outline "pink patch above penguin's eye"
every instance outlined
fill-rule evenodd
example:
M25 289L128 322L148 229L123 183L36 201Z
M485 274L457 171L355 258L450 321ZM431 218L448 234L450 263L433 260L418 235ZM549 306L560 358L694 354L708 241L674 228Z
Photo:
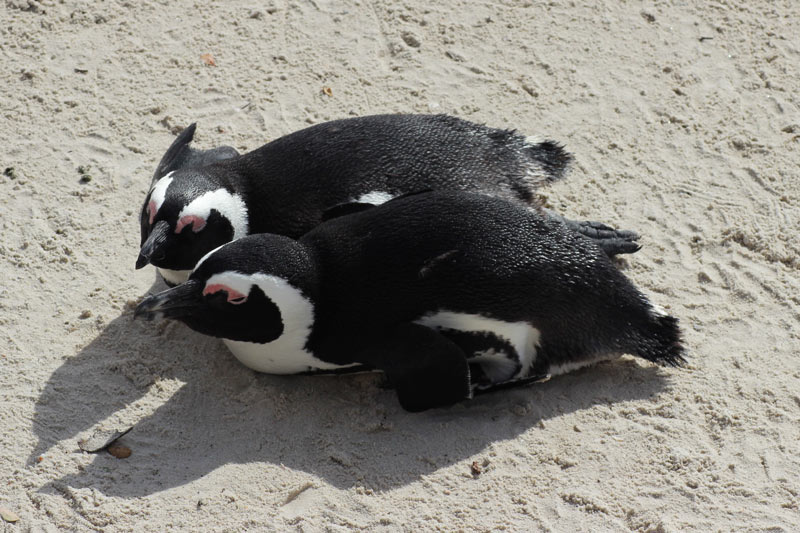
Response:
M155 201L150 201L147 208L147 212L149 216L149 224L152 225L157 211Z
M186 225L191 225L192 231L196 233L203 229L206 225L206 221L204 218L194 215L188 215L181 218L178 222L175 229L175 233L177 234L181 232Z
M247 299L247 295L242 293L222 284L213 284L211 285L207 285L203 291L203 296L214 294L220 291L225 291L227 294L227 302L236 305L244 303Z

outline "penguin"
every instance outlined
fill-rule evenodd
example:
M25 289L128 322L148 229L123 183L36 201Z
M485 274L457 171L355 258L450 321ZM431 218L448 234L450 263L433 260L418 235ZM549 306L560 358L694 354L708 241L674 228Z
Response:
M412 412L451 405L479 393L538 380L628 353L662 365L677 366L685 361L678 320L657 307L624 276L599 246L558 222L509 200L466 191L440 190L402 196L377 206L331 218L296 240L277 234L253 234L220 246L200 259L185 283L145 298L136 308L134 317L178 319L197 332L221 338L242 364L261 372L282 374L376 370L384 372L404 409Z
M177 137L159 163L141 210L141 246L136 269L152 263L170 285L184 281L198 260L210 250L250 233L276 233L296 239L320 223L324 212L338 204L354 211L366 205L376 205L402 194L429 189L453 189L477 191L517 201L537 209L536 188L562 178L573 157L554 141L537 142L511 131L491 128L446 115L405 115L364 116L322 123L284 136L242 156L229 146L200 151L190 147L196 127L194 123ZM548 215L593 239L610 255L634 252L640 248L635 231L618 231L598 222L574 222L549 211Z

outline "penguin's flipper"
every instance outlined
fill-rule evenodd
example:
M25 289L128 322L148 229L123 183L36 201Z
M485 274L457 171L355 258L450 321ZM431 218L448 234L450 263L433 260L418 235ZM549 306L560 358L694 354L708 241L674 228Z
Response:
M206 150L198 150L190 147L196 128L196 123L192 123L179 134L162 157L153 175L153 183L172 171L182 168L206 166L215 162L231 158L240 154L231 146L223 146Z
M610 257L621 254L631 254L641 249L641 245L637 242L640 237L639 233L629 230L618 230L603 223L591 221L577 221L569 219L545 208L544 213L548 218L562 223L574 231L593 241Z
M396 391L401 406L407 411L416 412L438 407L445 407L471 397L470 372L464 352L454 343L436 331L422 325L407 323L395 327L378 342L371 345L363 354L363 362L384 372Z
M377 206L375 204L359 202L348 202L335 205L329 208L323 212L321 220L323 222L336 218L354 213L360 212Z
M334 205L323 212L321 220L323 222L335 218L363 211L381 204L377 204L373 203L352 201L353 202L346 202ZM435 189L426 188L399 195L392 198L383 203L393 202L403 198L432 192Z

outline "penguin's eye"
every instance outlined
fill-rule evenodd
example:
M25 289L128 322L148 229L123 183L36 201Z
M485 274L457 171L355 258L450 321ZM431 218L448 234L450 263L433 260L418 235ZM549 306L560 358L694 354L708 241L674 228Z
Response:
M247 301L247 295L235 290L228 286L221 284L210 284L212 285L207 285L203 291L203 295L206 296L212 295L224 291L227 295L227 302L234 305L238 305Z
M201 231L206 225L206 220L200 216L192 215L187 215L180 218L177 224L175 229L175 233L178 234L187 226L191 226L194 233Z

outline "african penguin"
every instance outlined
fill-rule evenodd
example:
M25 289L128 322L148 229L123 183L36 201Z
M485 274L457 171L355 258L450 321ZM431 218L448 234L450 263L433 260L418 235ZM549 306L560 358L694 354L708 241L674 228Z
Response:
M397 391L401 405L410 412L452 404L481 391L539 379L628 353L661 364L676 365L684 361L678 321L656 307L621 273L598 245L535 211L505 199L461 191L434 191L402 196L381 205L328 220L297 240L274 234L255 234L228 243L202 257L185 283L144 299L134 312L137 317L178 319L200 333L222 338L238 359L258 372L291 373L369 368L383 371Z
M154 264L170 284L182 282L199 259L207 252L245 234L269 232L297 238L321 222L323 213L332 206L352 204L345 209L358 209L364 204L378 204L402 194L429 189L454 189L478 191L537 207L535 188L563 177L572 157L553 141L536 142L511 131L490 128L447 115L378 115L340 120L319 124L277 139L256 150L240 156L233 148L223 147L205 151L189 148L195 129L194 123L178 136L159 163L141 211L141 247L136 267ZM618 231L596 222L577 222L547 213L594 240L610 255L639 250L636 232Z

